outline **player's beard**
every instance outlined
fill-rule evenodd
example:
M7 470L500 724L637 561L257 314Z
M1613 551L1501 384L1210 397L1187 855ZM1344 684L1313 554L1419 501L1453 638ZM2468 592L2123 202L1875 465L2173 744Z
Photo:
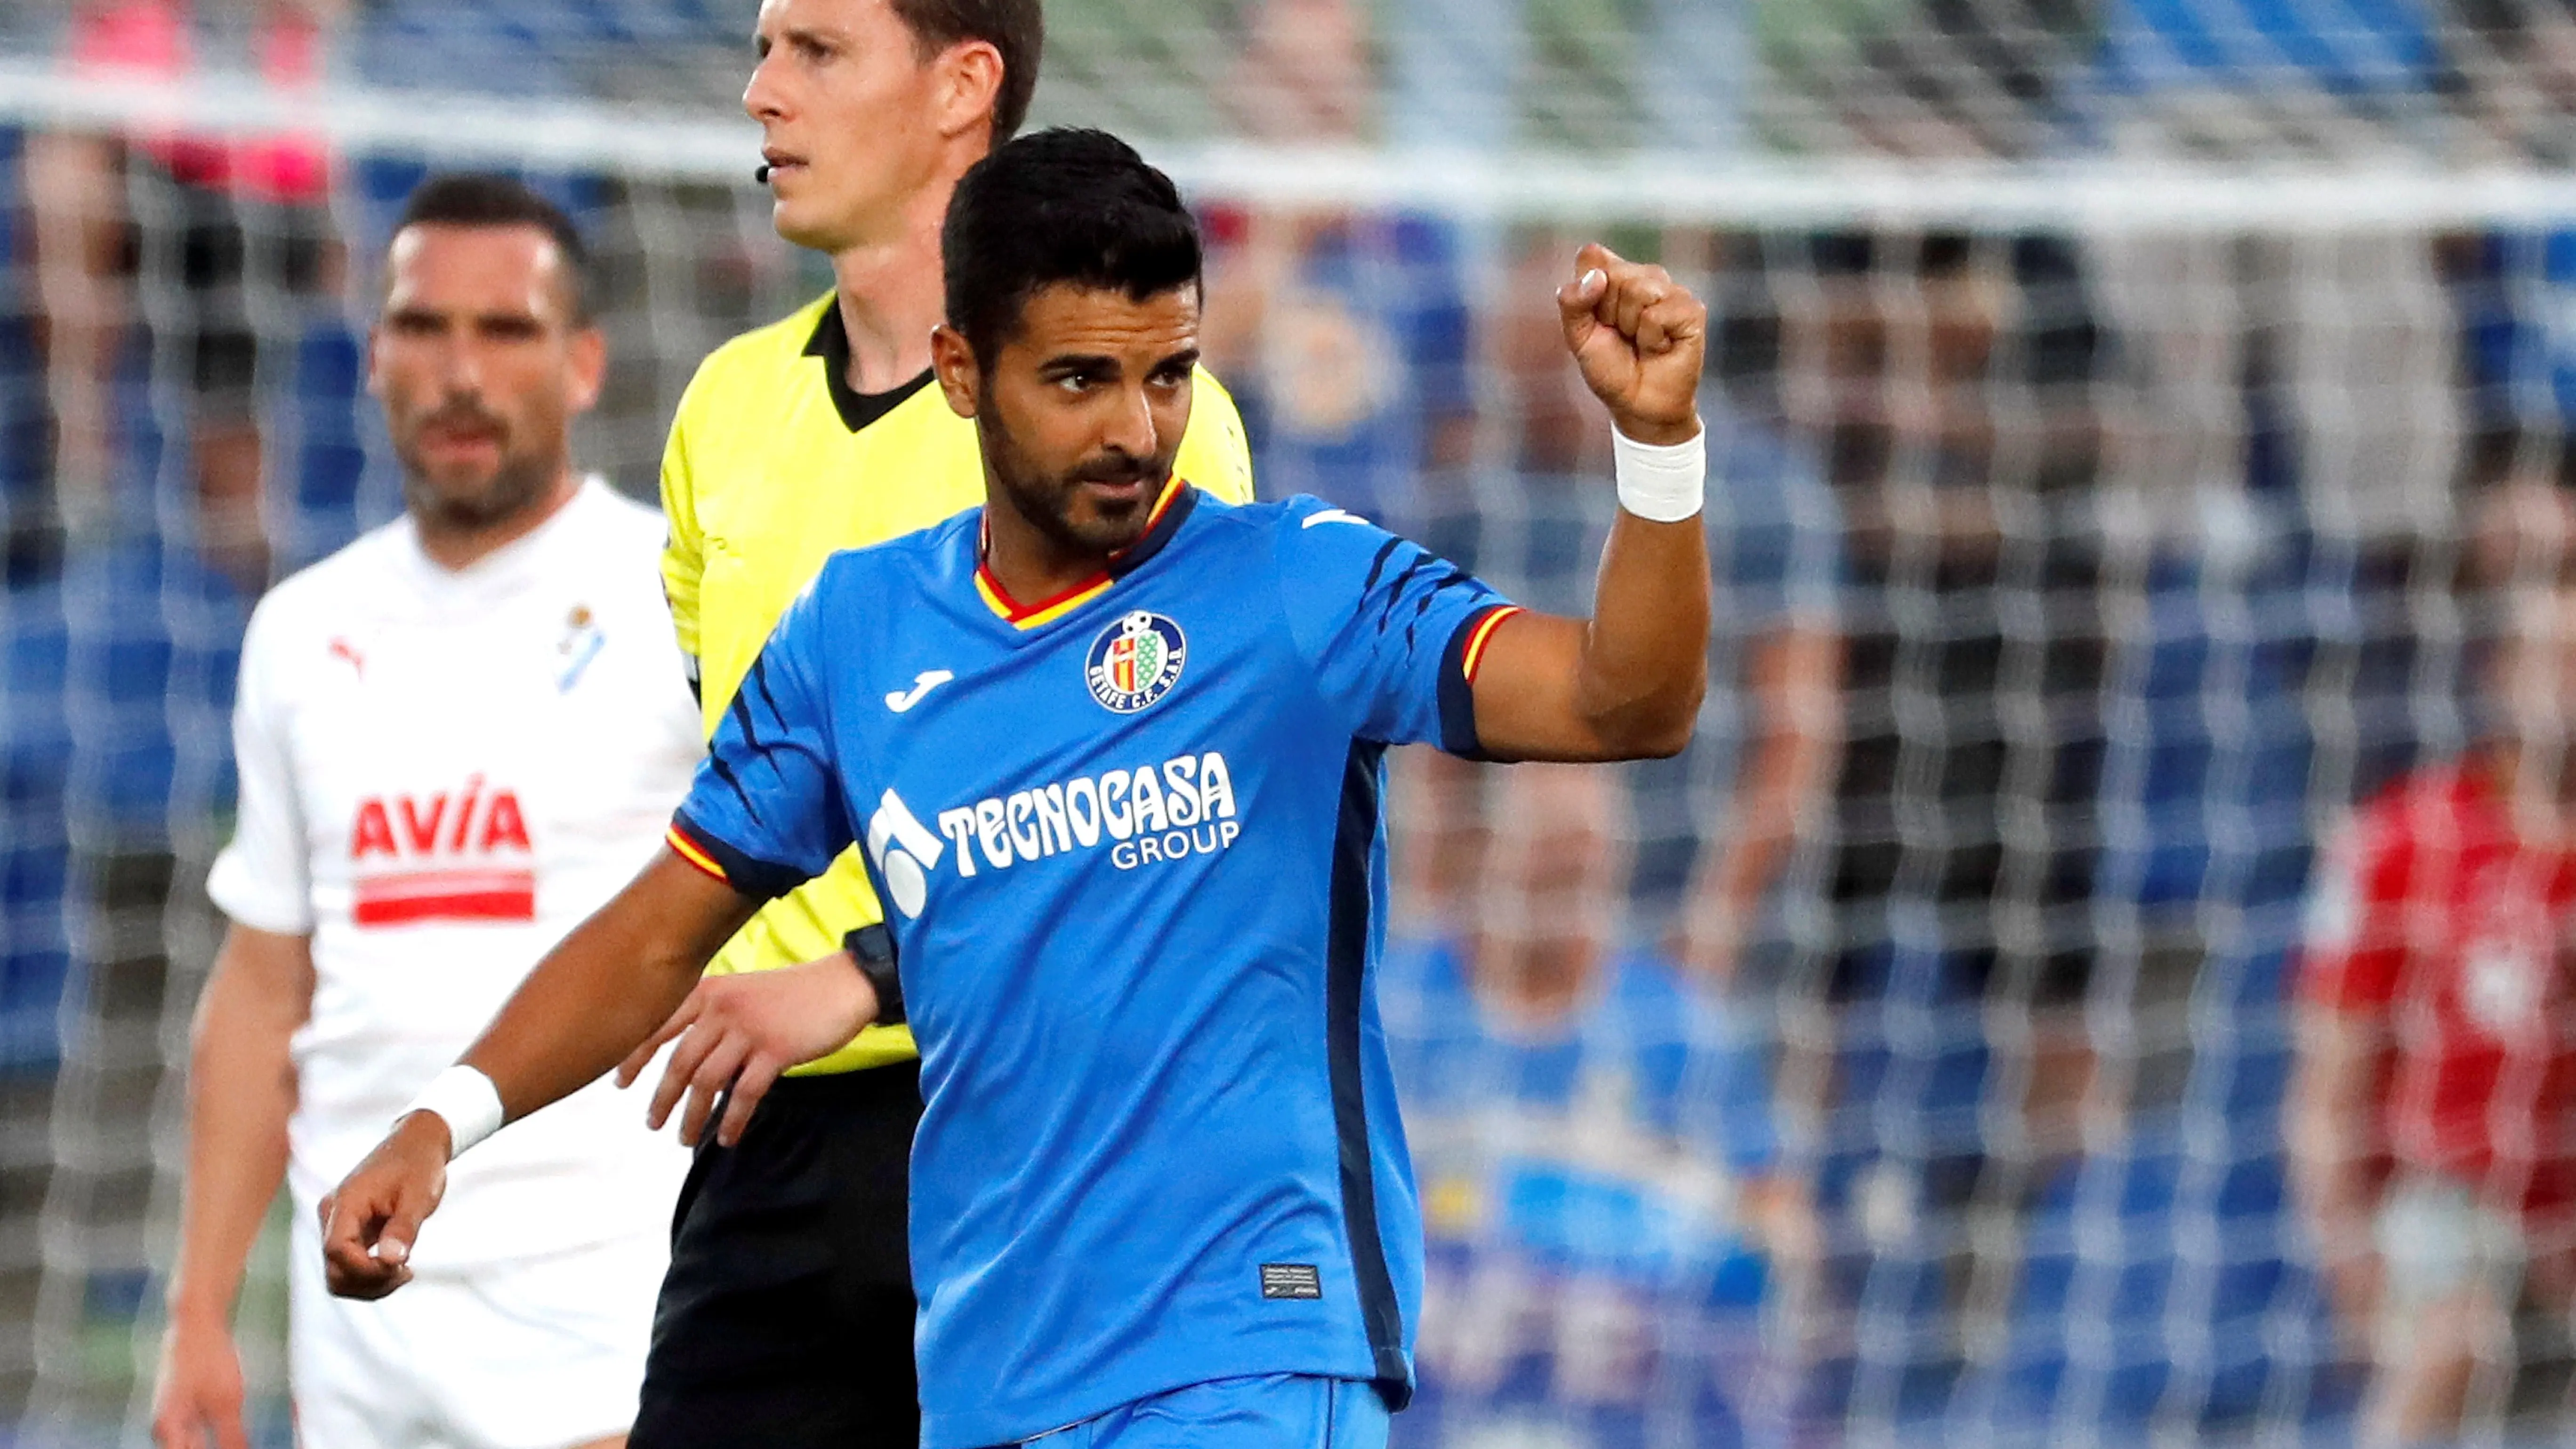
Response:
M1145 457L1116 452L1093 455L1060 474L1051 474L1028 458L1005 424L997 421L981 429L986 463L1006 504L1064 555L1104 560L1136 543L1148 529L1163 482L1170 479L1176 448ZM1092 482L1121 483L1140 480L1145 485L1129 500L1110 500L1087 494L1081 485ZM983 418L997 419L989 392L983 405Z
M414 444L397 446L403 468L406 503L412 513L433 527L460 532L476 532L503 525L546 499L566 465L563 456L543 457L511 446L511 432L497 420L478 413L468 420L491 427L503 441L500 460L480 482L465 476L436 479ZM424 428L443 420L435 416L423 423Z

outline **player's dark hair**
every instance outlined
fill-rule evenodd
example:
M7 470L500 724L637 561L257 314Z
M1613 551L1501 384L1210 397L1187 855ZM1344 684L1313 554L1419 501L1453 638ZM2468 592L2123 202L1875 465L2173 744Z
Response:
M1097 129L1049 129L1002 146L967 172L952 197L942 232L948 322L964 337L980 363L989 367L1000 348L1017 336L1029 298L1046 286L1064 284L1121 292L1137 301L1201 282L1202 254L1197 227L1172 181L1121 140Z
M585 241L570 217L558 206L520 180L504 175L488 173L442 173L432 175L412 192L395 225L394 235L417 224L482 228L529 226L543 231L553 241L569 291L570 317L578 325L591 321L590 259Z
M1015 137L1026 119L1038 78L1044 41L1044 23L1040 0L890 0L894 13L914 36L918 53L925 60L964 40L990 43L1000 56L1004 70L993 108L992 143L997 147Z

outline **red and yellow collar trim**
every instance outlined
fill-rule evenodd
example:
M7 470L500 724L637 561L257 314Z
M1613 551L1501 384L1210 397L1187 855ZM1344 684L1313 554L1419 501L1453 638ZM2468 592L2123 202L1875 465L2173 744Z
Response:
M1045 600L1024 604L1012 598L990 571L987 561L989 550L988 524L979 524L978 563L973 579L980 597L996 616L1022 631L1038 628L1072 613L1109 590L1118 581L1160 551L1189 510L1179 506L1193 490L1175 474L1157 498L1144 533L1136 543L1112 556L1105 570Z

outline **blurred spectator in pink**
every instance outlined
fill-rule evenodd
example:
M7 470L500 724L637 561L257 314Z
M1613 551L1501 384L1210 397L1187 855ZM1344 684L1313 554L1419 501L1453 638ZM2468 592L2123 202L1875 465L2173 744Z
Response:
M270 566L261 510L265 464L257 399L264 340L279 335L302 300L337 292L341 257L328 212L333 163L323 139L311 133L233 134L146 123L117 134L47 133L29 139L24 176L33 214L37 286L55 431L55 500L65 526L78 535L107 528L121 459L113 393L135 327L152 343L152 377L184 392L199 546L213 564L256 593ZM326 38L344 0L206 0L78 0L68 16L63 64L84 79L162 89L200 80L228 60L274 96L310 95L323 79Z

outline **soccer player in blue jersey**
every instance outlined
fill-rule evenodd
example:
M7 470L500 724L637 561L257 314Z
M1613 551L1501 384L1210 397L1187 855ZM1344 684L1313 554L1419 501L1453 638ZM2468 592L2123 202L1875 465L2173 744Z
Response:
M1199 238L1170 181L1101 132L1055 131L1009 143L968 173L944 223L948 322L933 345L943 395L980 430L988 503L923 533L834 557L782 621L731 708L659 862L564 942L325 1207L325 1252L335 1291L364 1298L395 1291L455 1152L603 1074L662 1025L710 954L760 905L858 844L890 916L880 950L794 970L829 972L810 1050L831 1051L867 1021L908 1020L922 1048L925 1113L914 1147L911 1224L926 1449L970 1449L1043 1437L1061 1449L1382 1444L1410 1385L1423 1242L1372 989L1384 918L1382 754L1412 740L1479 757L1605 760L1678 751L1700 699L1709 604L1697 394L1706 312L1659 270L1586 247L1559 298L1570 353L1619 428L1621 514L1603 558L1591 620L1526 614L1418 547L1314 499L1227 507L1171 474L1190 404L1200 302Z

